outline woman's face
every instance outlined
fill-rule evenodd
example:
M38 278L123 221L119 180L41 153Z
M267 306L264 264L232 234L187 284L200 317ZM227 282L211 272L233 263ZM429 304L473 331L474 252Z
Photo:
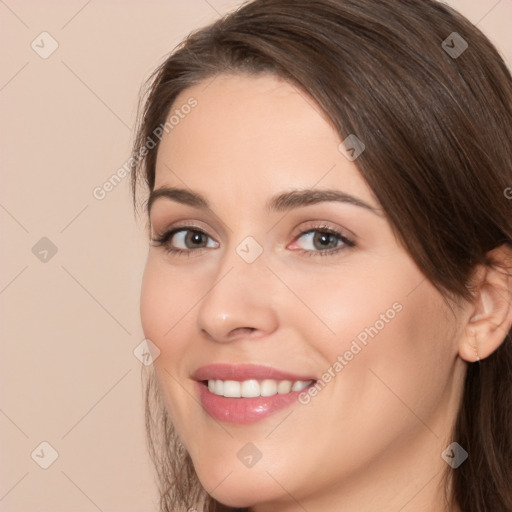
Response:
M440 454L450 442L449 433L456 414L465 367L456 350L462 326L395 237L377 201L357 169L357 150L340 151L340 139L314 101L286 82L272 76L221 75L184 91L173 104L173 126L163 137L158 150L155 191L169 189L151 201L150 220L153 240L175 230L165 243L153 243L149 250L142 286L141 311L144 333L161 351L154 364L169 413L205 489L219 501L231 505L287 510L285 504L332 504L341 494L346 505L369 502L361 490L370 488L400 508L446 466ZM355 134L363 143L365 134Z

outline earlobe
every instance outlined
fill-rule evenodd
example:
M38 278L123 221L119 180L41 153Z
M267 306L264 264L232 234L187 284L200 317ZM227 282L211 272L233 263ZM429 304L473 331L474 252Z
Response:
M481 267L475 274L474 293L474 299L471 304L471 308L464 335L460 338L459 351L460 357L466 361L473 362L484 359L493 353L504 341L512 326L512 249L507 246L502 246L488 253L489 258L493 262L492 266Z

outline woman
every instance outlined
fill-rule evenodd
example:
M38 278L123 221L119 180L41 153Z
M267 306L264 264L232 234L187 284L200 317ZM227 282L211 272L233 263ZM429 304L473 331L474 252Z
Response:
M512 203L507 192L512 184L512 79L502 59L481 32L444 4L428 0L255 0L210 26L191 34L154 73L144 105L132 160L134 200L143 184L151 241L142 284L141 311L143 330L155 357L145 393L149 444L160 480L161 510L342 511L425 511L504 512L512 510L512 247Z

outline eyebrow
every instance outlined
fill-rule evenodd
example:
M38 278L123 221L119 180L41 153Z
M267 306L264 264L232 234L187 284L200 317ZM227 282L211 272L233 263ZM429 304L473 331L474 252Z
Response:
M294 190L276 195L269 200L266 204L267 211L272 212L282 212L323 202L340 202L349 204L363 208L381 216L377 209L362 200L344 192L332 189L320 190L315 190L307 189L305 190ZM150 214L152 206L157 199L164 198L182 204L201 209L211 209L208 201L200 194L186 189L169 187L164 186L151 191L147 204L147 213Z

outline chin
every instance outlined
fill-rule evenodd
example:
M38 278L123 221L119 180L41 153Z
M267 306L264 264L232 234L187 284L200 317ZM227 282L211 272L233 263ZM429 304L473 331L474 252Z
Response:
M256 470L256 468L248 469L226 469L226 466L220 466L215 469L211 468L197 469L195 470L202 485L213 498L224 505L236 508L245 508L277 499L279 495L279 490L283 491L270 476L262 469Z

